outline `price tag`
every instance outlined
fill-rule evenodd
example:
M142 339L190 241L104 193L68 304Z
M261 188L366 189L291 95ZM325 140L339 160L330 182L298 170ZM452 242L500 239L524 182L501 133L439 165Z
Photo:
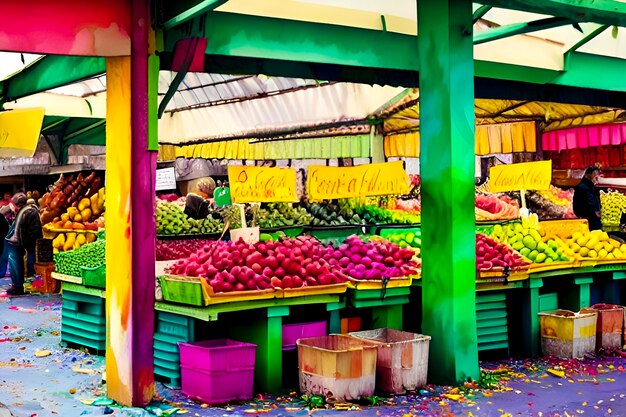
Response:
M171 190L176 190L176 184L175 171L173 167L158 169L156 171L156 191Z

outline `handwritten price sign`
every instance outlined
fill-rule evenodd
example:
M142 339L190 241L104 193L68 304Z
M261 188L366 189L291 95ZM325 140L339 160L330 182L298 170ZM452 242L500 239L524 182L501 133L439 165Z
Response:
M232 203L260 202L296 202L296 173L295 169L268 167L244 166L228 166L228 173Z
M504 192L520 190L548 190L551 182L552 168L552 161L539 161L533 162L494 166L490 169L489 182L490 191L495 193L498 192Z
M402 162L392 162L388 163L369 164L352 167L309 166L308 179L307 185L309 199L316 201L327 199L358 197L383 195L406 194L409 190L409 181Z

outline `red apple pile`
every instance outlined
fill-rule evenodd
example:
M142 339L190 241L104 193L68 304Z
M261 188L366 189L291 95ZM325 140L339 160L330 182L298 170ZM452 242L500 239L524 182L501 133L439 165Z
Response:
M177 260L189 257L191 255L210 242L208 239L181 239L177 240L157 240L156 245L156 261L162 261Z
M215 292L223 292L253 290L262 290L272 288L286 289L307 286L327 285L344 282L348 279L338 267L333 267L323 257L324 247L317 239L307 236L285 239L278 242L261 242L251 245L240 240L236 242L211 242L203 246L201 250L178 262L170 268L169 272L176 275L199 276L206 278Z
M508 246L498 242L482 234L476 234L476 270L488 271L497 268L508 267L512 269L520 268L529 264L521 255Z
M325 250L325 257L331 266L339 266L346 275L359 280L381 280L385 278L394 278L415 275L418 264L414 261L415 253L411 248L402 248L396 244L383 240L365 241L355 235L351 235L337 248L329 245Z

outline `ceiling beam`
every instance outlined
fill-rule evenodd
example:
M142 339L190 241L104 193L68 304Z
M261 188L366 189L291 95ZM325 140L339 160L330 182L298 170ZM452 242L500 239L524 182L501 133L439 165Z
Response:
M397 33L334 25L221 12L209 12L195 18L192 31L194 35L209 38L206 55L304 62L314 64L327 64L357 67L393 69L415 71L419 69L416 37ZM176 42L189 36L189 31L176 27L165 31L164 37L166 51L172 52Z
M164 26L165 29L170 29L185 22L190 20L199 15L204 13L209 12L226 3L229 0L203 0L187 9L172 17L165 21Z
M556 17L551 17L534 21L500 26L474 32L474 44L476 45L505 38L516 35L534 32L549 29L556 27L568 25L573 23L572 21L566 18Z
M481 0L481 3L501 8L543 14L553 16L566 18L576 22L593 22L603 24L622 26L626 26L626 3L613 0L501 0Z
M473 14L473 23L476 23L479 19L483 18L485 14L489 12L492 8L492 6L486 5L481 5Z
M601 25L585 36L579 41L570 47L565 53L566 55L572 52L574 52L581 47L599 35L607 29L610 25Z
M97 57L46 55L12 76L0 82L0 101L12 101L33 94L45 91L102 74L106 71L105 64L105 58Z

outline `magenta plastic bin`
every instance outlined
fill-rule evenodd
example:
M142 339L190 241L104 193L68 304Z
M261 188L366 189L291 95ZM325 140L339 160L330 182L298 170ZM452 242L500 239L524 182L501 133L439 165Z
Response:
M212 405L223 404L237 400L248 400L253 398L253 388L256 345L228 339L217 339L191 343L179 342L182 384L182 392L191 398L199 400Z
M296 341L301 338L307 338L325 336L327 335L326 325L326 321L317 321L313 322L292 324L283 325L282 330L282 343L283 349L289 349L296 348Z

